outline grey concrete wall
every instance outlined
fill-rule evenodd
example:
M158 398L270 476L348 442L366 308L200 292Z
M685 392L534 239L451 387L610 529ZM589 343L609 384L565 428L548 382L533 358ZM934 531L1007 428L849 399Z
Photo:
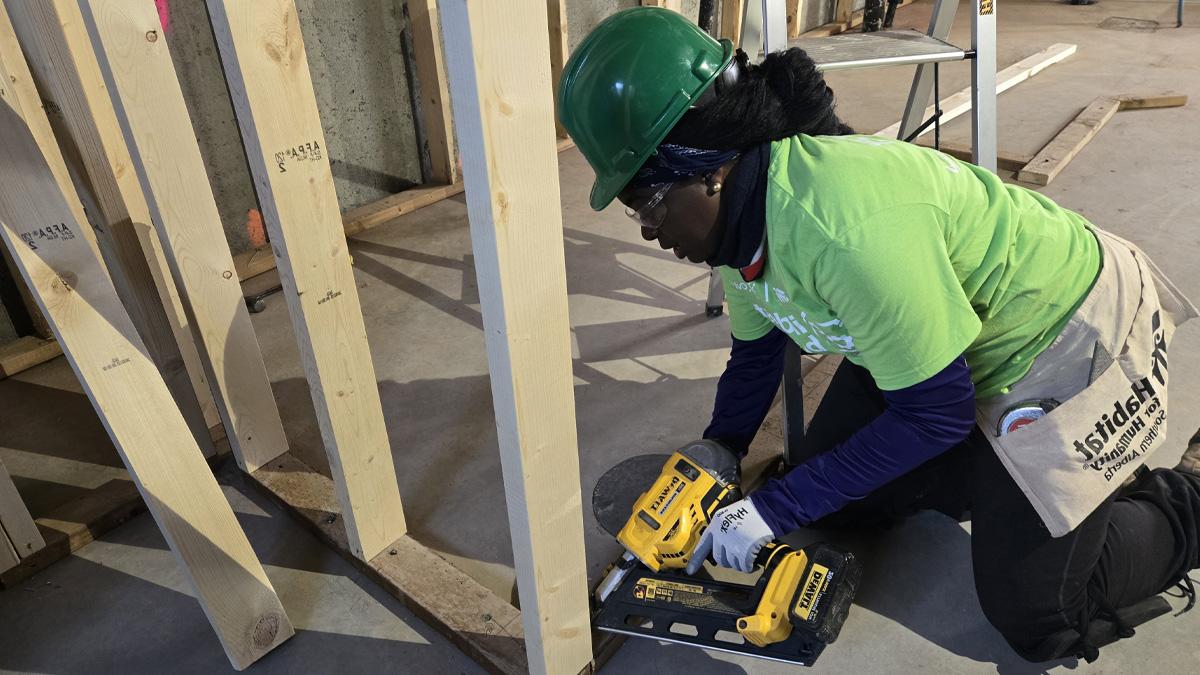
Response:
M401 37L406 24L402 0L296 0L340 206L345 210L382 198L421 181L421 164L414 131L413 110ZM231 248L237 253L249 246L245 228L246 212L258 205L203 1L170 2L170 27L168 33L172 53Z

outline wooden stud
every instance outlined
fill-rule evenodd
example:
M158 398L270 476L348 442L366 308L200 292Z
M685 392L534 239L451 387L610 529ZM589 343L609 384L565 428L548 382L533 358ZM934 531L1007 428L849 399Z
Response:
M1034 76L1046 68L1067 58L1076 52L1076 45L1058 43L1038 52L997 73L996 77L998 94ZM943 113L941 120L942 124L969 111L972 105L971 86L944 98L941 102ZM878 131L875 135L892 138L897 138L902 121L898 121L893 124ZM935 110L931 104L924 113L925 119L931 118ZM933 130L931 125L917 137Z
M450 107L449 93L447 88L439 18L436 0L409 0L408 11L413 40L413 53L421 92L420 102L431 165L430 183L454 184L459 181L459 170Z
M1163 94L1155 96L1144 96L1124 95L1116 97L1120 103L1119 111L1185 106L1189 96L1181 94Z
M87 199L98 233L97 240L109 273L136 327L205 455L215 452L206 434L212 416L204 413L212 398L187 319L155 237L151 235L150 217L109 99L76 0L29 0L7 3L13 26L27 55L31 79L37 83L42 98L52 105L63 128L58 140L82 166L77 166L82 195L66 187L68 171L58 163L60 156L48 123L39 134L41 114L26 117L71 205L81 197ZM86 226L81 210L71 209L74 216Z
M369 560L406 532L399 491L354 275L352 269L294 0L208 0L209 12L262 211L277 258L284 295L287 300L351 545L360 559Z
M25 336L0 346L0 380L9 377L62 355L62 351L57 341L52 338L44 339L33 336Z
M0 527L3 531L0 538L6 535L18 558L23 559L29 557L45 546L45 542L15 486L9 473L2 462L0 462Z
M112 101L153 221L157 226L177 286L186 290L190 318L203 348L200 352L217 394L221 419L227 430L233 453L241 468L249 473L287 450L288 445L272 389L221 224L221 220L158 15L152 3L129 3L122 0L85 0L80 3Z
M1017 175L1017 180L1043 186L1049 184L1117 112L1121 103L1116 99L1108 96L1100 96L1089 105L1045 146L1032 159Z
M789 39L793 39L797 38L801 35L802 29L803 15L805 4L804 0L787 0L786 10L787 14L787 35Z
M521 0L502 3L441 0L446 41L457 46L447 56L456 129L464 151L464 179L482 310L494 408L530 672L539 673L578 673L591 659L590 623L585 565L565 269L556 149L550 130L553 126L549 60L546 43L528 42L521 28L545 23L545 6L543 0Z
M844 23L849 25L851 19L851 15L853 11L853 0L836 0L835 4L834 21L838 23Z
M735 47L740 47L740 43L744 16L744 5L747 0L721 0L720 37L731 40Z
M6 572L16 567L20 564L20 559L14 547L0 527L0 573Z
M556 108L555 121L556 134L558 138L563 139L569 138L569 134L558 118L557 101L557 91L564 67L569 57L568 28L566 5L566 0L546 0L549 37L551 72L551 84ZM681 11L680 7L674 11Z
M292 627L265 573L165 385L92 249L76 232L81 230L37 145L24 123L7 105L0 106L0 236L11 251L88 396L167 541L193 585L198 598L235 668L243 669L293 634ZM57 224L56 238L30 239L33 230Z

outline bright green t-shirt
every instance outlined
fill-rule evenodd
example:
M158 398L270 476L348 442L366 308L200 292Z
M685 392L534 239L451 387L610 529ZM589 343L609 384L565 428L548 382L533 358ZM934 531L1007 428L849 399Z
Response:
M1100 249L1087 220L1034 192L1006 184L990 172L935 151L899 141L869 136L812 137L803 135L772 143L766 203L766 266L761 278L745 283L736 269L721 267L734 337L752 341L778 326L809 353L839 353L870 371L881 390L898 390L926 380L965 353L980 398L996 395L1025 375L1033 359L1053 341L1091 287L1100 269Z

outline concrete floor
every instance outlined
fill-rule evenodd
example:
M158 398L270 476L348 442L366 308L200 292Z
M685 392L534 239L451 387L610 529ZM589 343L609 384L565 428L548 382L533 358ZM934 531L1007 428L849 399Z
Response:
M459 196L357 237L352 252L407 514L415 536L506 598L516 594L465 205ZM1181 92L1193 95L1189 108L1119 113L1045 192L1145 248L1187 293L1200 300L1195 187L1200 180L1200 43L1195 26L1149 32L1098 29L1107 17L1133 17L1173 24L1174 4L1107 0L1087 8L1044 1L1013 0L1000 7L1001 68L1059 41L1079 44L1078 54L1000 96L1000 148L1031 155L1098 94ZM728 322L702 317L707 272L644 243L616 207L596 215L585 206L592 173L573 149L559 155L575 364L581 479L586 496L600 473L627 456L670 449L699 435L707 422L714 388L728 351ZM223 656L145 515L15 590L0 595L0 625L24 627L0 631L0 669L57 673L102 670L155 672L167 664L218 672L226 667ZM1044 672L1019 661L984 619L974 596L965 528L937 516L923 516L871 541L844 541L869 563L864 587L840 641L826 652L816 669L879 672ZM407 666L472 669L450 646L266 505L232 486L227 490L301 633L254 670L385 671ZM276 297L254 321L294 451L316 467L324 454L284 303ZM1052 667L1112 673L1151 665L1156 673L1195 670L1200 612L1156 621L1140 630L1137 638L1105 650L1095 667L1065 661ZM8 415L0 428L0 455L25 491L95 481L86 466L63 458L77 441L38 439L31 427L10 434ZM911 74L905 69L839 73L830 77L845 119L864 132L881 128L897 120ZM605 672L784 672L779 665L646 641L629 641ZM1172 346L1174 433L1180 443L1200 422L1200 390L1185 386L1200 376L1200 321L1180 329ZM70 374L62 360L0 384L0 402L73 391ZM616 543L596 526L589 510L584 515L589 575L594 579L619 552ZM943 66L943 93L955 91L970 82L966 65ZM926 1L900 10L896 23L924 28L930 5ZM970 134L965 119L947 124L944 137L962 144ZM953 40L966 45L969 8L962 7ZM119 467L98 451L88 462L107 472ZM94 419L69 426L95 440ZM38 464L39 452L57 460Z

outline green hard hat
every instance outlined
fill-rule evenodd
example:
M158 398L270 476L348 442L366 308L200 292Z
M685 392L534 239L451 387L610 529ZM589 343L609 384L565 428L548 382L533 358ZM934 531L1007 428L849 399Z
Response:
M734 47L729 40L718 41L674 11L653 7L637 7L615 13L601 23L580 43L564 67L557 93L558 113L561 122L597 175L589 198L592 209L601 210L613 200L693 103L709 87L734 57Z

